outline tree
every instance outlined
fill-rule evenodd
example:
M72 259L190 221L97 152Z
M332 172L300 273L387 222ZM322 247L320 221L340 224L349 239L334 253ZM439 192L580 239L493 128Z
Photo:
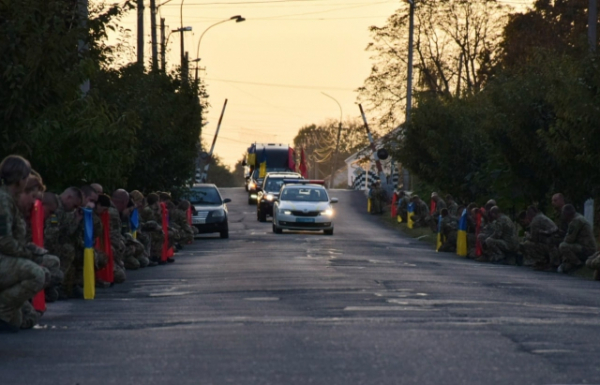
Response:
M110 47L99 41L106 33L107 26L130 8L129 0L118 6L92 9L86 28L80 18L76 2L69 0L23 1L0 1L0 136L0 155L5 156L11 153L18 153L30 159L33 165L55 189L92 180L112 185L125 183L129 168L134 162L135 151L132 147L135 142L136 123L129 114L117 114L108 101L95 92L84 97L79 87L99 69L104 58L110 55ZM79 41L87 42L88 51L77 51Z
M551 51L558 55L566 55L584 58L588 51L587 31L588 17L587 8L590 0L536 0L532 9L522 13L514 13L510 15L509 20L503 31L501 50L501 67L518 67L528 62L540 50Z
M427 92L444 97L450 97L479 92L490 76L498 55L501 29L505 22L505 18L508 8L494 0L430 0L417 2L415 8L415 67L416 89L422 92ZM376 112L379 116L379 125L386 129L396 128L404 119L404 107L406 94L408 35L408 5L403 4L401 8L388 18L387 24L382 27L374 26L370 28L374 41L368 45L367 50L374 53L371 73L359 90L359 99L368 102L369 110Z
M300 149L304 149L307 156L307 161L309 169L313 168L313 176L316 178L322 178L326 176L330 173L332 165L336 169L342 167L346 158L364 147L368 145L367 137L359 121L355 120L346 121L343 125L337 156L336 151L339 123L335 121L331 120L318 125L312 124L301 128L294 139L294 146L298 156L300 153ZM315 171L314 167L318 167L319 173Z

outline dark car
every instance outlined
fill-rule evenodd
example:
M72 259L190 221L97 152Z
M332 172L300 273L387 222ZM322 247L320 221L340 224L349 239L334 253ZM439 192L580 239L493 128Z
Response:
M303 179L300 174L291 172L273 172L267 174L260 189L257 192L257 220L261 222L265 222L268 216L273 216L273 205L279 195L280 190L284 183L284 180Z
M195 184L190 190L189 194L186 197L190 202L193 208L192 225L198 229L199 233L212 233L219 232L221 238L229 238L228 225L228 212L226 204L232 201L229 199L223 199L216 185L212 184Z
M260 170L256 168L247 180L248 202L249 205L253 204L257 202L258 194L264 181L264 175L262 178L260 175ZM297 174L284 168L279 169L267 169L265 176L269 173L276 172L292 174Z

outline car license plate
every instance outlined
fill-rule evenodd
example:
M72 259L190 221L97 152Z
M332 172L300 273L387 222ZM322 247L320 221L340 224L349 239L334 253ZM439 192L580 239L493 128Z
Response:
M315 221L315 219L313 218L296 218L296 222L299 223L314 223Z
M206 223L206 219L196 218L192 218L192 224L204 224Z

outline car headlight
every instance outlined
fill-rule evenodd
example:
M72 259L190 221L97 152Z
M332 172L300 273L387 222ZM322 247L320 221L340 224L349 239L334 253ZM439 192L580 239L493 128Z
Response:
M249 189L255 189L256 185L254 182L250 182L248 185Z
M328 209L323 211L322 210L321 215L326 216L331 216L333 215L333 211L332 209Z
M212 211L211 216L214 218L224 217L225 215L225 213L223 209L219 209L219 210Z
M266 200L269 201L273 201L274 197L274 195L272 194L267 194L265 197Z
M289 210L280 210L280 213L284 215L292 215L292 212Z

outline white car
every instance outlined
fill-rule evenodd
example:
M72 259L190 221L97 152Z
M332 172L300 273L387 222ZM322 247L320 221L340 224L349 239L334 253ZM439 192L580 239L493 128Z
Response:
M294 181L290 184L285 184L282 188L273 209L273 232L277 234L281 234L283 229L291 230L318 231L323 230L326 235L333 235L334 229L333 218L334 220L334 212L332 204L339 202L337 198L330 198L327 191L324 186L316 184L311 184L310 181Z

